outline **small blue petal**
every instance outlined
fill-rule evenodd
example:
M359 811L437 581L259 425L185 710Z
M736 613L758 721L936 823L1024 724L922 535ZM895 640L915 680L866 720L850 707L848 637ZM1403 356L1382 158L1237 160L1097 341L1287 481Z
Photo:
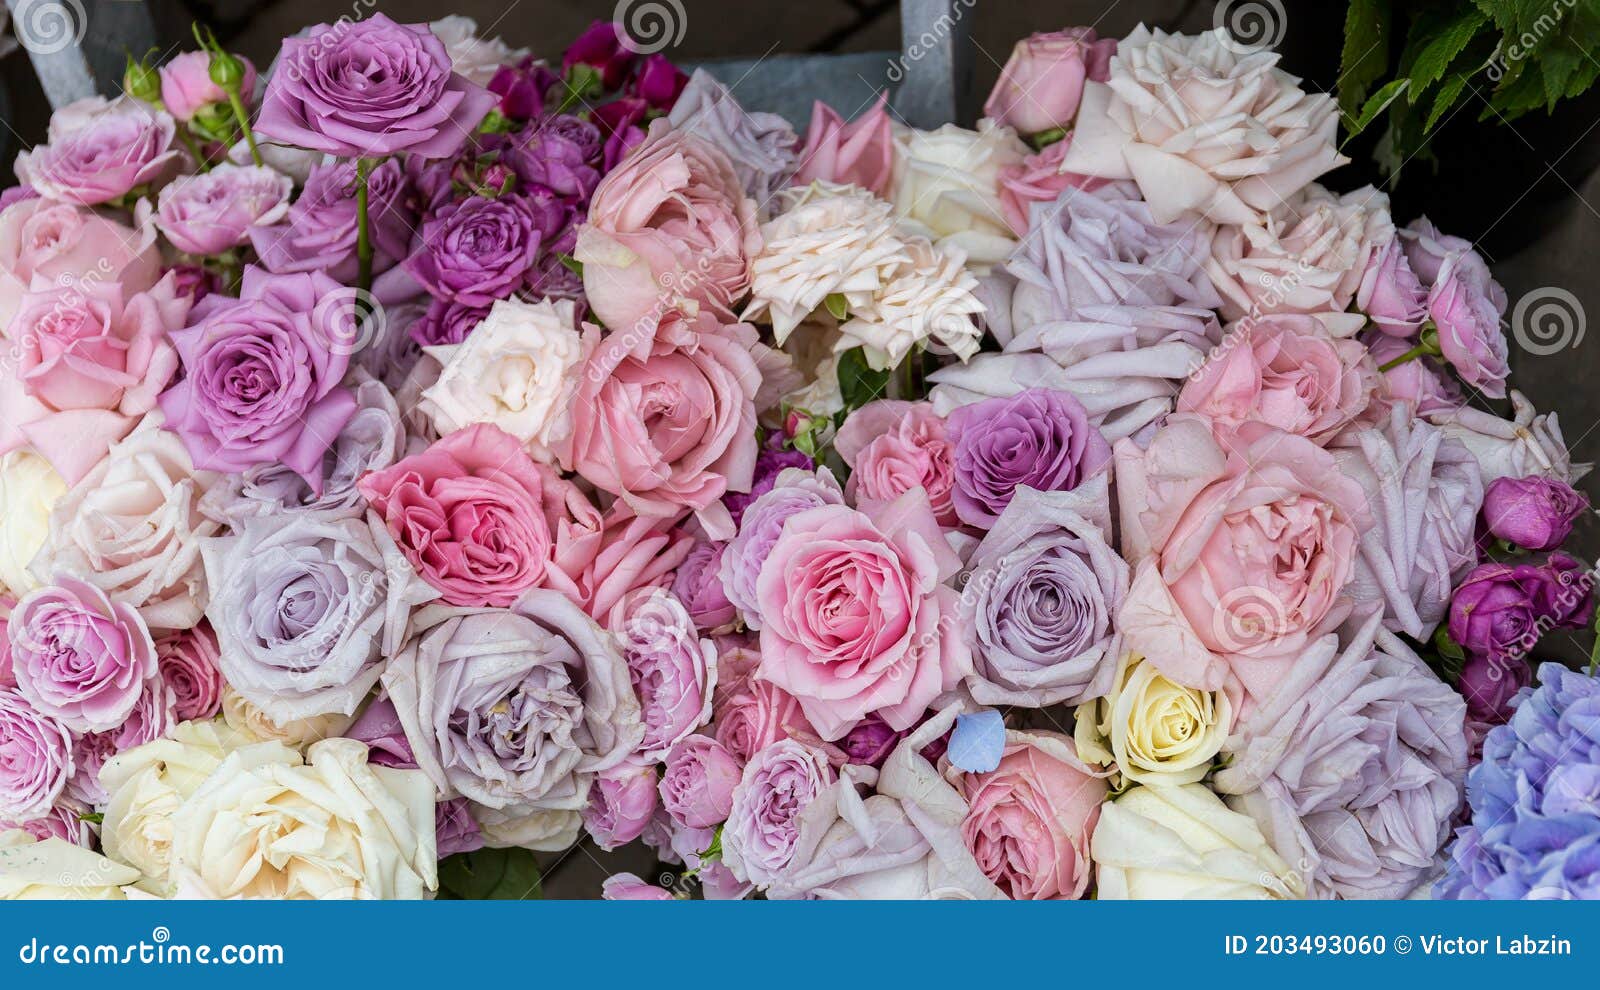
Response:
M1001 759L1005 743L1005 727L1002 715L994 709L985 709L975 713L958 716L947 752L951 764L966 772L978 773L991 772L997 768Z

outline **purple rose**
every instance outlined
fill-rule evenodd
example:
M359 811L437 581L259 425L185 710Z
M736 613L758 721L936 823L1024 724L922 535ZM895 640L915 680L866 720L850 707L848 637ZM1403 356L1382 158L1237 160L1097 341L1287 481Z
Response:
M721 564L727 545L723 542L701 540L697 542L674 575L671 591L686 607L697 628L708 634L733 622L736 611L726 596L720 577Z
M754 753L734 794L730 813L722 834L724 860L737 877L762 887L781 879L794 857L799 844L800 816L832 788L838 777L823 754L791 739L782 739Z
M836 745L845 753L849 763L880 767L901 740L910 733L895 730L888 726L877 713L872 713L853 727Z
M657 809L657 774L654 765L624 764L599 772L590 790L588 803L583 810L583 820L586 829L602 849L613 850L640 837Z
M392 702L385 696L371 702L343 735L368 745L368 763L392 768L415 769L417 765L400 719ZM479 850L484 843L479 825L470 812L470 804L466 799L457 797L437 802L435 806L436 854L441 858L457 853Z
M540 185L561 196L587 201L600 179L599 165L603 140L597 126L568 113L544 119L518 137L510 159L518 177L525 182Z
M1566 554L1554 553L1543 564L1489 562L1474 568L1455 591L1449 610L1449 635L1468 652L1499 661L1520 661L1537 643L1542 634L1552 628L1580 628L1587 624L1593 610L1592 581L1581 564Z
M1532 682L1532 669L1523 659L1517 658L1501 661L1478 655L1467 657L1460 673L1458 687L1467 704L1468 717L1496 724L1504 723L1511 715L1517 693Z
M435 299L430 302L426 313L410 326L410 337L423 347L460 344L484 319L488 314L490 307L463 304L459 302Z
M458 853L475 851L483 848L485 842L480 826L470 812L470 802L463 798L455 798L437 802L435 806L436 854L441 859Z
M709 721L716 678L716 646L709 640L700 638L687 610L675 596L657 587L629 595L613 609L609 624L621 647L646 728L637 755L644 762L658 762L675 743Z
M809 472L815 469L814 459L797 449L784 446L782 434L774 433L762 447L758 455L751 488L748 493L728 493L723 500L737 526L746 509L754 500L772 489L779 474L786 468L796 468Z
M75 578L61 577L55 585L43 586L23 598L13 611L8 628L14 673L20 693L39 711L60 721L76 732L99 732L119 728L139 703L147 681L157 677L158 665L154 643L138 612L127 604L112 602L99 588Z
M294 185L289 177L264 167L223 164L208 172L179 178L160 190L155 224L178 251L196 255L215 255L248 242L256 230L277 223L287 212Z
M322 272L336 281L350 283L357 278L359 263L356 253L358 237L355 168L351 162L335 162L316 166L281 224L251 229L250 236L262 266L275 273ZM374 251L374 272L382 273L408 255L415 216L406 204L410 193L409 181L398 161L391 159L378 164L368 176L369 225Z
M1401 239L1394 238L1370 256L1356 295L1356 308L1370 318L1378 330L1385 334L1397 337L1407 337L1415 334L1426 316L1426 293L1409 263Z
M636 51L615 22L595 20L563 53L562 66L564 72L569 72L574 66L583 65L599 71L603 87L609 91L619 90L627 78L637 57Z
M675 822L689 828L712 828L726 820L731 809L733 792L740 779L742 768L734 756L720 743L710 736L692 735L678 742L667 754L659 788L662 805Z
M1498 477L1486 489L1482 510L1483 522L1489 534L1516 546L1535 551L1553 550L1566 540L1576 519L1589 508L1588 498L1560 479L1537 475L1522 478Z
M602 899L614 901L627 900L667 901L673 899L672 895L666 890L648 883L632 873L620 873L608 877L602 884Z
M198 265L190 264L178 264L164 268L162 275L172 274L174 278L174 289L177 295L189 297L191 305L198 303L208 295L220 289L220 281L216 274Z
M947 432L954 449L955 481L951 496L959 517L965 523L985 530L993 526L1020 486L1042 491L1069 491L1105 466L1110 460L1110 448L1099 431L1090 425L1086 409L1069 393L1050 389L1030 388L1010 397L984 400L954 409L947 418Z
M319 25L300 37L286 38L266 90L254 129L263 138L344 158L386 156L402 151L424 158L443 158L454 154L496 102L494 95L453 72L447 48L425 25L400 25L380 12L361 20Z
M185 377L160 396L168 427L182 437L197 469L238 472L259 464L281 463L292 468L320 495L325 471L324 454L358 406L352 393L340 384L350 362L354 293L321 273L273 275L252 266L244 271L240 299L209 295L190 313L190 327L171 335L184 367Z
M1462 238L1443 235L1425 218L1420 218L1400 233L1406 240L1407 257L1422 283L1428 286L1427 311L1438 332L1439 345L1445 358L1467 383L1496 399L1505 396L1505 380L1509 372L1506 340L1499 323L1507 304L1506 292L1492 277L1484 259Z
M111 202L125 196L137 188L162 181L179 168L179 152L172 146L177 128L171 116L127 98L110 103L92 97L59 110L52 119L48 143L19 154L14 167L18 180L45 198L88 206Z
M500 299L509 298L525 285L544 245L563 232L568 222L561 206L546 194L475 198L448 203L422 226L420 249L405 261L405 269L436 298L485 307Z
M591 111L591 119L598 124L605 137L602 156L602 172L609 172L635 147L643 141L645 136L644 126L649 110L648 104L642 99L626 97L614 100Z
M542 114L549 89L559 80L559 76L541 62L530 57L515 66L501 66L488 84L488 89L499 98L498 108L501 114L511 120L520 122L532 120Z
M844 504L843 494L833 476L824 467L813 474L798 468L788 468L779 474L776 484L750 504L742 514L738 532L725 549L719 571L726 596L739 610L750 628L759 630L761 610L756 598L755 585L762 566L781 534L784 521L797 513L822 506Z
M73 773L71 736L58 720L39 713L22 695L13 690L0 690L0 821L27 822L46 814L62 792Z

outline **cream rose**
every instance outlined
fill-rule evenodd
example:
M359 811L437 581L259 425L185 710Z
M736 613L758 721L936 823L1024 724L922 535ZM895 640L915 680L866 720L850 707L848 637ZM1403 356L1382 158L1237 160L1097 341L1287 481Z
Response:
M1007 259L1016 241L1005 215L999 194L1001 169L1020 165L1029 151L1011 128L984 119L976 132L949 123L931 132L898 127L896 135L897 151L892 200L898 213L913 232L925 234L939 245L960 248L970 266L981 270Z
M1279 54L1266 50L1247 51L1234 43L1223 28L1195 35L1173 35L1140 26L1121 42L1110 62L1108 82L1086 82L1071 146L1061 164L1061 172L1137 181L1158 223L1169 223L1192 211L1219 223L1244 224L1280 203L1315 178L1347 160L1336 151L1337 106L1331 95L1303 92L1296 78L1278 69Z
M965 362L977 353L983 336L975 318L985 310L977 295L978 281L965 267L965 255L955 246L938 247L924 237L906 237L904 247L909 260L898 267L886 285L863 306L851 312L849 320L840 326L840 348L861 345L868 365L881 371L896 367L914 348L930 340Z
M1109 695L1086 703L1076 708L1075 744L1082 760L1119 769L1124 782L1172 785L1190 784L1204 778L1233 725L1232 705L1225 693L1185 687L1165 678L1157 667L1132 653L1124 651Z
M433 785L421 771L369 765L367 745L350 739L330 739L311 745L305 760L281 745L267 743L233 751L172 816L171 876L179 883L215 898L315 899L420 899L437 886Z
M55 837L39 840L19 828L0 833L0 900L42 899L59 900L126 900L124 888L138 879L138 871L111 861L89 850Z
M0 457L0 591L9 590L14 597L20 597L38 586L39 582L29 571L29 564L45 540L48 532L51 509L67 490L66 484L48 461L26 449L20 449Z
M99 780L108 795L100 837L107 858L134 868L142 875L138 886L156 895L170 894L169 872L174 814L232 751L250 745L263 745L218 720L181 722L169 736L112 756L101 769ZM283 760L295 758L293 752L283 747Z
M542 300L534 304L510 299L497 301L483 321L462 343L425 348L443 367L436 382L423 391L421 407L441 436L477 423L492 423L524 443L538 460L550 462L549 446L566 433L566 412L575 378L574 368L582 361L585 349L577 329L575 305L571 300Z
M191 629L203 616L207 599L205 574L200 555L200 542L218 531L221 526L201 513L200 498L217 477L213 472L196 471L179 435L162 429L159 411L147 416L133 433L112 445L107 457L56 503L50 517L48 538L32 562L32 573L43 583L64 572L101 588L112 600L136 607L151 630Z
M221 714L228 726L258 742L275 741L297 749L302 749L312 743L337 736L344 732L354 720L353 716L335 712L302 719L276 721L229 686L224 689L221 702Z
M1204 784L1195 783L1174 787L1136 786L1115 801L1103 805L1090 852L1097 867L1098 897L1104 900L1197 899L1303 899L1304 882L1271 847L1252 818L1229 809Z
M1339 197L1314 182L1255 221L1239 226L1226 225L1216 229L1205 269L1224 301L1220 311L1230 320L1280 314L1313 315L1335 337L1349 337L1367 323L1363 314L1347 312L1373 253L1396 237L1387 196L1369 185Z

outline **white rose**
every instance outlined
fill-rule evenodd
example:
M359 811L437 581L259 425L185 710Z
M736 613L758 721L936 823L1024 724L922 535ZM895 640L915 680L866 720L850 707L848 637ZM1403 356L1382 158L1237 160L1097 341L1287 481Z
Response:
M171 859L173 875L209 897L285 899L418 899L437 887L433 785L421 771L368 765L368 747L352 739L330 739L312 745L304 762L294 753L275 743L251 746L232 752L174 814Z
M112 445L107 457L55 504L46 541L32 562L32 574L43 583L59 573L71 574L99 587L112 599L137 608L151 630L191 629L203 616L207 598L205 574L200 555L200 541L215 534L221 526L200 512L200 498L217 477L213 472L195 471L182 439L161 427L162 415L156 411L145 418L133 433Z
M29 571L29 564L47 537L51 508L68 491L65 482L45 459L26 449L20 449L0 457L0 589L18 598L37 587L39 582Z
M1076 710L1075 744L1084 761L1118 767L1125 782L1178 785L1201 781L1225 742L1233 722L1232 706L1226 694L1185 687L1165 678L1157 668L1136 654L1124 651L1108 696L1082 704Z
M223 692L221 703L221 714L228 726L256 741L276 741L297 749L302 749L312 743L341 735L354 721L354 716L335 712L301 719L276 721L228 685Z
M98 778L109 796L102 825L101 844L107 858L137 869L143 875L138 885L154 894L170 893L169 874L174 814L233 750L258 742L218 720L181 722L168 738L159 739L113 756L104 765ZM285 748L283 759L293 759L293 753Z
M1514 414L1508 419L1502 419L1491 413L1464 405L1450 412L1428 417L1448 437L1459 440L1475 456L1484 486L1501 477L1519 478L1537 474L1574 484L1591 470L1593 464L1573 462L1555 413L1538 414L1530 401L1520 391L1512 390L1509 396Z
M1137 181L1158 223L1169 223L1192 211L1219 223L1244 224L1280 203L1315 178L1347 160L1336 151L1337 106L1331 95L1301 91L1297 79L1278 68L1279 54L1267 50L1243 51L1222 28L1196 35L1172 35L1140 26L1119 44L1109 66L1108 82L1086 82L1071 147L1061 163L1061 172Z
M1355 295L1373 252L1395 237L1387 196L1369 186L1338 197L1314 182L1255 221L1239 226L1224 225L1216 230L1205 269L1223 299L1221 313L1228 320L1282 313L1314 315L1334 337L1350 336L1367 323L1363 314L1345 312Z
M860 344L869 367L885 371L898 365L912 349L930 339L964 362L977 353L983 336L975 318L985 310L977 295L978 281L964 266L966 256L955 246L936 247L924 237L906 237L904 247L908 260L896 268L890 280L840 327L842 349Z
M537 851L560 851L566 849L579 839L582 826L581 812L568 809L544 809L525 814L508 814L502 810L474 804L472 808L474 818L478 821L485 845L491 848L525 848Z
M583 360L585 347L576 328L575 304L570 300L542 300L534 304L513 299L496 301L488 315L462 343L425 348L443 366L436 381L422 392L421 407L441 436L477 423L491 423L523 442L538 460L551 462L550 445L563 437L568 427L567 403L576 381L575 367Z
M499 37L483 38L478 35L478 24L474 19L460 15L450 15L430 23L429 28L444 44L452 64L453 71L479 86L487 86L501 66L519 62L530 55L528 49L511 49Z
M64 900L126 900L125 887L138 879L138 871L111 861L93 852L56 837L40 840L18 828L0 833L0 900L39 899Z
M1116 800L1102 805L1090 852L1097 868L1098 896L1104 900L1197 899L1298 899L1304 897L1304 883L1271 847L1252 818L1229 809L1204 784L1194 783L1175 787L1135 786Z
M941 246L951 245L961 249L971 267L983 269L1007 259L1016 241L998 199L1000 169L1021 163L1029 151L1012 129L985 118L976 132L948 124L933 131L896 128L897 151L892 201L912 232L925 234Z

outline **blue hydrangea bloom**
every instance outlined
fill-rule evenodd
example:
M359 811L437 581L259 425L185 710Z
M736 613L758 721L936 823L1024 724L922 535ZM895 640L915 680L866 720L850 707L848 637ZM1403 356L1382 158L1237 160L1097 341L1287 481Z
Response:
M1521 691L1511 721L1490 731L1485 740L1482 762L1469 773L1466 787L1472 823L1456 832L1446 873L1435 890L1438 897L1456 899L1600 899L1600 680L1549 662L1538 670L1539 686Z

